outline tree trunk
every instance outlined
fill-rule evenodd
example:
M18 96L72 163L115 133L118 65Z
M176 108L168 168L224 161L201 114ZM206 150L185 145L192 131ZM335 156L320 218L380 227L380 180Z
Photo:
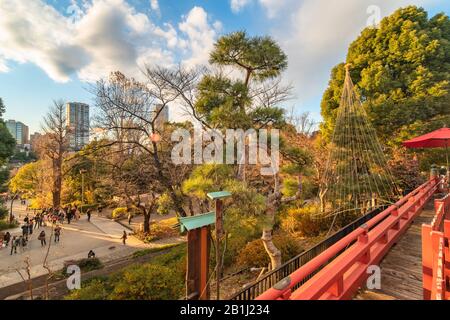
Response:
M145 234L149 234L150 232L150 225L151 211L149 210L143 209L144 221L144 232Z
M53 167L53 180L54 178L53 185L52 195L53 197L53 207L56 208L60 206L61 200L62 175L62 159L58 158L54 160Z
M281 195L278 191L278 182L276 181L275 185L275 189L274 193L270 194L267 199L267 206L266 211L267 223L263 230L261 239L262 239L265 249L270 259L271 263L271 271L281 266L282 261L281 256L281 251L274 245L273 240L273 227L275 220L275 215Z
M11 199L10 210L10 217L9 215L10 224L12 223L14 219L13 216L14 218L13 213L13 204L17 196L15 193L14 195Z
M273 238L272 234L273 230L272 228L264 228L263 231L262 236L262 240L266 251L269 256L271 263L271 270L273 270L279 267L282 263L281 255L281 251L275 246L273 242Z

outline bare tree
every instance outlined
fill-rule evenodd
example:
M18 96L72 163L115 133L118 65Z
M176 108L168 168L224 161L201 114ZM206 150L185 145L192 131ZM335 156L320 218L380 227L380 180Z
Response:
M317 126L317 122L313 120L310 112L304 112L299 115L295 115L294 112L293 108L292 108L287 118L288 123L292 124L296 129L298 133L305 135L306 137L310 137L312 133L313 133Z
M125 77L122 73L118 72L113 73L108 80L99 81L93 89L96 99L96 104L99 110L97 121L98 126L104 130L109 137L108 142L103 147L110 147L115 154L116 166L120 166L132 155L143 155L146 161L140 161L138 170L146 168L148 175L141 175L141 177L152 177L145 181L147 185L158 185L159 190L168 194L173 204L174 210L182 216L193 214L185 204L186 196L182 193L180 175L175 180L169 172L173 166L170 157L171 145L170 134L167 138L165 127L158 120L162 112L179 97L179 93L171 87L169 83L158 76L159 69L152 70L146 69L146 83L139 82L134 79ZM121 180L132 182L133 176L130 180Z
M68 151L70 130L66 123L66 113L64 101L54 101L43 121L43 129L45 133L42 137L39 138L36 149L41 158L47 158L51 161L52 167L52 190L53 206L56 208L60 206L63 175L62 167L64 159Z

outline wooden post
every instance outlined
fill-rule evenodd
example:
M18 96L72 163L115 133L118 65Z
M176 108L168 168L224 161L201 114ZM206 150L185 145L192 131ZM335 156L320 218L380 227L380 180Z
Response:
M431 225L427 225L423 224L422 227L422 238L421 236L422 242L422 273L423 295L423 300L430 300L431 298L432 281L433 275L433 257L432 246L431 233L432 229Z
M210 293L208 281L209 277L209 264L210 242L210 226L205 226L200 229L200 276L199 287L200 293L199 300L210 300Z
M216 299L219 300L220 298L220 281L222 273L221 268L222 261L221 257L220 242L222 237L224 233L223 226L223 204L222 199L226 198L231 196L231 193L227 191L220 191L218 192L213 192L206 194L210 199L215 201L215 218L216 240L215 242L216 246Z
M208 283L209 261L210 239L209 235L210 227L208 226L203 226L203 227L191 230L188 233L188 248L186 290L186 295L189 300L206 300L210 299L210 292Z
M216 271L216 300L220 300L220 288L221 268L221 263L220 242L223 231L223 213L222 200L218 199L217 198L215 202L216 218L216 266L217 264Z

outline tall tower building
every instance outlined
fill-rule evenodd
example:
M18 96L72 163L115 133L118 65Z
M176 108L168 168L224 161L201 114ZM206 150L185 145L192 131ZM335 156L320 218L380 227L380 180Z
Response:
M89 143L89 131L90 127L89 120L89 105L83 103L73 102L69 102L66 106L66 120L67 126L69 130L69 146L71 150L76 151L80 150Z
M13 137L16 141L17 145L24 145L29 143L29 130L28 126L27 126L21 122L13 120L7 120L6 123L7 128Z
M155 127L156 125L157 129L162 129L165 123L169 121L169 106L165 106L161 111L161 105L157 105L155 109L156 109L156 112L160 111L160 114L159 112L158 117L155 122Z

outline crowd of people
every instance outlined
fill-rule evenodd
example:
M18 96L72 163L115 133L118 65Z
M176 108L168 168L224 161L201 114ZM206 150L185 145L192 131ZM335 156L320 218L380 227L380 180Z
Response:
M77 206L66 206L68 207L53 209L55 208L46 208L34 214L31 218L29 214L24 218L21 227L22 232L21 235L11 235L10 232L6 232L1 239L4 247L10 247L10 255L17 254L18 249L22 252L26 250L31 235L35 232L40 232L36 240L40 241L41 247L45 247L47 244L47 236L44 230L38 230L45 226L52 226L53 243L59 243L61 235L61 225L67 222L69 225L73 220L78 221L81 215ZM91 213L88 211L88 218L90 218Z

